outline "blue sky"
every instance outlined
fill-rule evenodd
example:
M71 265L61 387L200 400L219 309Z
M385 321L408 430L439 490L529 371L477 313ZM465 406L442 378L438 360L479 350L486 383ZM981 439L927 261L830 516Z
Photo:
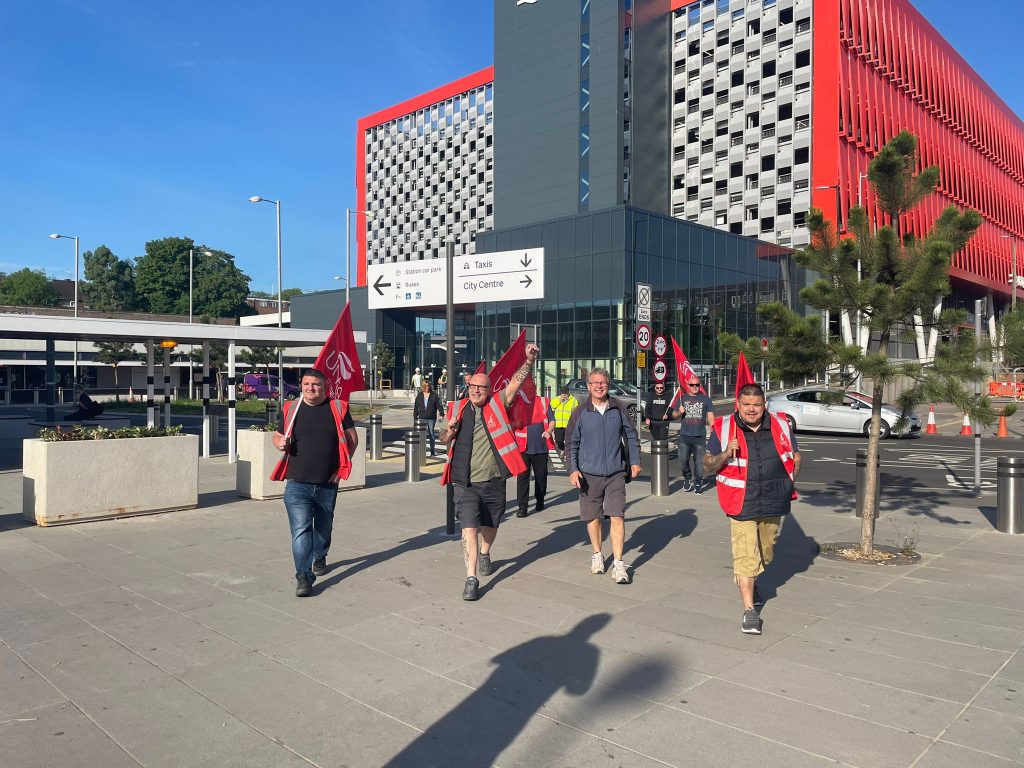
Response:
M311 0L295 4L252 0L0 0L0 233L0 271L39 267L58 278L72 275L73 244L46 238L52 232L80 236L83 251L105 243L124 259L142 255L146 240L181 235L234 254L240 267L253 278L252 289L271 291L277 281L274 206L247 202L252 194L282 200L284 285L309 291L343 287L333 276L344 273L344 209L354 206L355 125L358 118L492 64L492 0ZM1024 97L1016 38L1024 24L1024 4L1002 0L918 0L915 4L1019 116L1024 114Z

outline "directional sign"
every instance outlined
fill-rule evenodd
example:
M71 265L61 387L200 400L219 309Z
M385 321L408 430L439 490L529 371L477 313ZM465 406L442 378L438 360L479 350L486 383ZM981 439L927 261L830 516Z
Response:
M635 336L636 346L643 350L649 350L651 346L652 336L650 326L642 323L636 326Z
M655 355L660 358L666 354L667 348L667 342L664 335L658 334L654 340L653 347Z
M650 284L642 283L637 283L636 320L639 322L651 322L651 298L652 288Z
M652 371L652 375L656 382L664 382L668 373L668 368L664 360L657 360L654 365Z
M646 353L642 351L638 351L636 355L636 364L638 368L646 368Z
M438 305L444 305L446 301L446 263L444 259L420 260L367 266L367 283L368 305L370 309L399 308Z
M544 248L533 248L510 251L462 256L455 259L455 278L454 293L456 303L471 303L544 298Z

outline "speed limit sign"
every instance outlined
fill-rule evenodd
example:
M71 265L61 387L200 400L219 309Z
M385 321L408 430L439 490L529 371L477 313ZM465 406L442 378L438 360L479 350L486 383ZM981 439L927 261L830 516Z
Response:
M637 347L643 350L649 350L651 346L652 338L651 328L646 324L642 323L636 326L635 339Z
M666 379L668 372L667 366L664 360L659 359L655 363L652 370L652 375L656 382L662 382Z
M664 357L667 350L667 343L664 335L659 334L654 338L653 347L656 357Z

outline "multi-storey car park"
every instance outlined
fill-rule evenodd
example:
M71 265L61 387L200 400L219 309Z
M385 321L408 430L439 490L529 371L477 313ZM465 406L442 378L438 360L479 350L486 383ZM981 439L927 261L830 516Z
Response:
M461 308L456 329L466 361L495 358L517 325L538 325L548 359L542 375L552 386L592 366L609 366L617 377L632 378L633 284L650 281L655 287L655 329L676 336L699 365L716 361L715 336L722 328L748 335L764 332L753 309L772 296L793 303L807 278L786 255L807 245L806 215L813 204L844 231L850 207L861 202L874 222L884 224L865 175L869 161L891 136L907 128L919 138L920 164L941 166L938 191L901 222L902 229L920 236L947 204L975 208L984 218L980 231L953 260L950 305L972 308L974 299L988 297L991 317L1009 305L1013 268L1011 243L1024 237L1024 124L907 0L538 0L532 3L495 0L495 66L362 119L357 129L357 204L372 215L358 220L359 283L364 286L366 264L441 257L449 240L462 253L545 246L547 282L544 300L497 302ZM372 338L384 338L397 350L399 379L428 357L418 354L429 328L445 336L441 311L384 311L362 316ZM292 308L306 322L329 325L334 319L313 299ZM930 356L922 337L916 354Z

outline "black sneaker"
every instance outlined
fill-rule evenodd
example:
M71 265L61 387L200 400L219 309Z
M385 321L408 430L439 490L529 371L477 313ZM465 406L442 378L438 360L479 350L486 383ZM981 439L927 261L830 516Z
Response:
M312 567L312 572L317 576L322 576L327 573L326 556L313 560Z
M760 594L755 583L753 594L753 606L755 610L759 615L764 605L764 601Z
M465 584L463 595L463 600L468 601L473 601L477 600L479 596L478 593L479 582L477 578L473 577L468 577Z
M528 510L526 509L521 508L516 512L516 517L520 518L524 518L528 516Z
M312 587L313 581L307 577L301 576L296 579L297 584L295 593L296 597L307 597L312 595Z
M545 504L543 500L539 500L538 502L537 500L535 507L535 511L538 512L543 511L545 508Z
M741 629L743 633L758 635L762 634L762 622L756 610L752 608L744 611L741 624Z
M694 488L693 482L689 478L684 478L682 488L683 492L691 492Z
M703 495L704 487L702 482L694 484L693 492L697 495Z
M484 576L492 575L493 569L489 553L487 554L480 554L478 558L477 570L479 575Z

